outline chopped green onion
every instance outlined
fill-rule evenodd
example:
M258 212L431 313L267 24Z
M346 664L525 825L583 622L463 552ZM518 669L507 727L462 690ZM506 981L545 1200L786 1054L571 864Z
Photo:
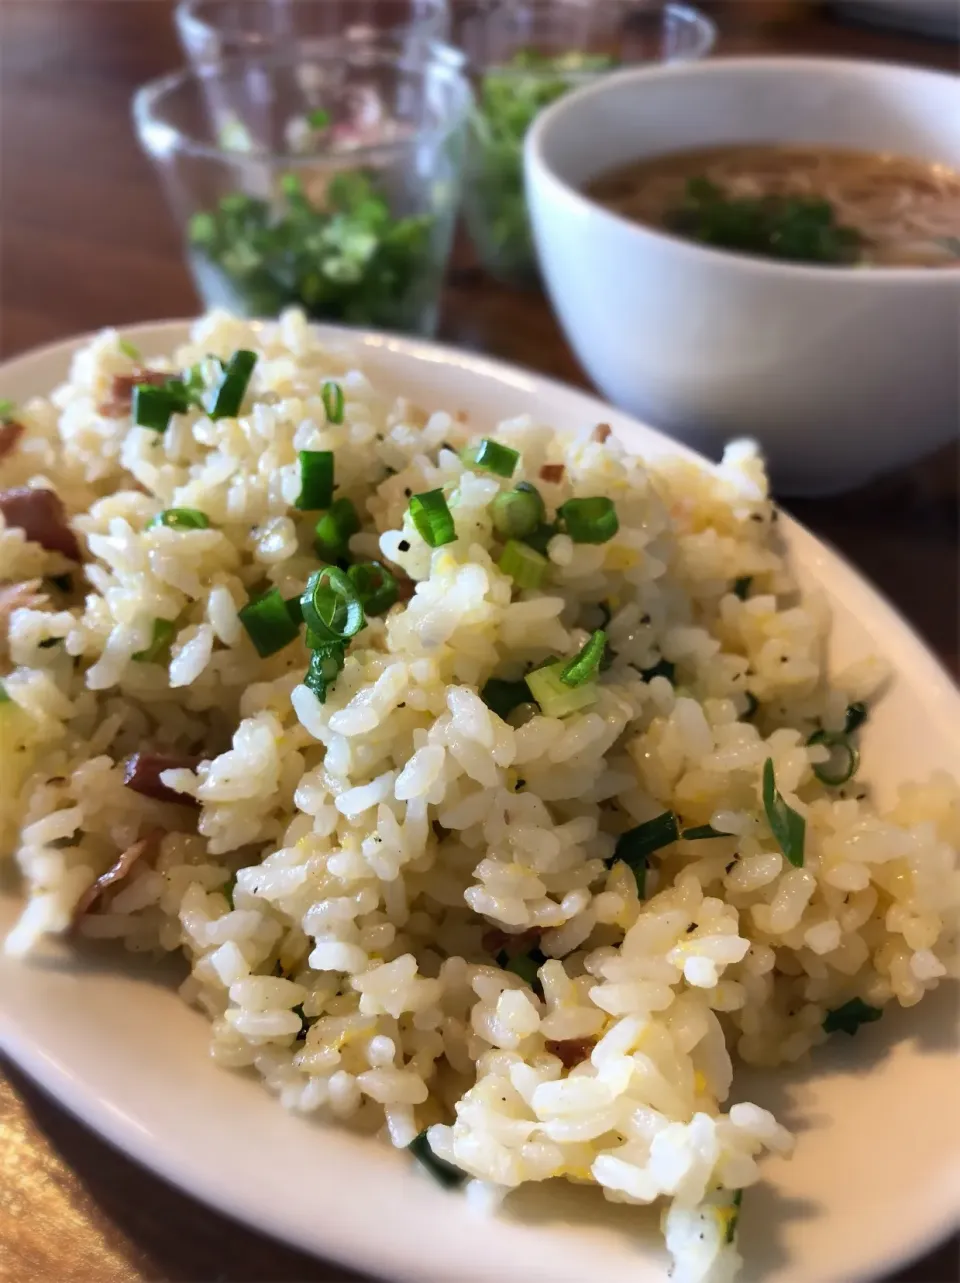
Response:
M739 1189L734 1192L732 1200L732 1211L727 1224L725 1240L726 1244L732 1244L735 1240L739 1219L739 1210L742 1204L743 1190Z
M640 676L644 681L649 683L655 677L661 676L666 678L672 684L674 684L675 674L675 665L662 657L656 664L647 669L640 670Z
M347 574L359 596L366 615L371 616L382 615L398 600L399 592L397 581L393 574L377 561L356 563L348 569Z
M311 633L334 643L342 642L354 636L365 626L365 614L359 595L346 573L331 565L312 573L301 597L303 617Z
M175 622L169 620L157 618L153 622L152 636L151 641L145 649L132 655L133 661L154 663L168 658L170 644L177 630Z
M206 408L209 417L214 420L238 416L257 358L256 353L241 348L233 354L222 371L220 379L210 394Z
M336 561L347 555L349 547L349 538L361 530L361 521L354 504L345 496L334 501L315 527L315 546L318 554L329 561Z
M860 757L858 750L850 741L845 733L828 731L821 729L813 733L807 741L808 745L823 744L831 750L831 758L825 763L817 763L812 766L813 772L821 782L830 786L839 786L847 782L858 769Z
M642 899L645 892L645 875L649 856L676 841L680 835L676 816L671 810L627 831L618 837L614 852L608 861L608 866L623 861L633 872L637 883L638 893Z
M235 908L234 897L237 886L237 876L235 872L221 890L227 900L230 907L231 911Z
M882 1010L869 1005L858 998L854 998L838 1008L828 1012L822 1024L824 1031L829 1034L841 1031L852 1037L861 1025L879 1020L882 1015Z
M522 954L506 961L503 965L503 969L516 975L532 987L539 984L538 970L540 965L530 955Z
M542 554L546 556L550 541L559 532L556 523L541 523L528 535L524 536L524 542Z
M512 579L519 589L537 589L542 586L550 568L550 563L546 558L524 543L511 539L506 544L497 567Z
M561 660L527 673L526 682L531 694L546 716L562 718L594 703L597 697L597 684L589 682L573 688L562 679L568 665L566 661Z
M301 475L301 488L295 506L300 510L310 511L328 509L333 502L334 482L334 454L329 451L299 451L298 455Z
M186 412L189 403L184 395L168 387L148 384L140 384L135 387L133 395L132 416L134 424L158 432L165 431L173 414Z
M119 351L134 361L140 360L141 356L141 352L133 343L128 340L120 338L117 344Z
M13 702L11 697L7 691L6 687L2 681L0 681L0 705Z
M568 687L578 687L594 678L598 671L606 650L606 633L602 630L595 630L575 658L566 665L561 674L561 679Z
M514 490L499 493L491 505L490 512L495 531L502 536L513 539L526 539L536 531L542 522L545 514L545 506L542 498L534 486L522 481Z
M847 706L846 717L844 728L844 733L848 735L851 734L862 726L867 719L868 711L866 704L860 701L856 701Z
M745 576L735 579L733 587L733 593L741 600L745 600L748 596L752 582L752 576Z
M464 461L469 466L482 469L504 478L512 477L519 459L519 452L488 438L484 438L477 444L466 449L463 454Z
M456 1167L435 1155L428 1142L426 1129L407 1146L410 1153L441 1186L448 1189L458 1188L468 1180L466 1174Z
M175 508L164 510L155 516L146 526L147 531L161 526L182 531L207 529L210 524L208 517L200 510L189 508Z
M340 384L333 381L328 381L323 384L321 396L328 422L333 425L341 425L344 421L344 394Z
M306 117L307 122L313 129L324 129L329 126L331 119L330 114L326 109L320 108L316 108L308 113Z
M317 696L321 704L325 702L327 691L345 665L345 651L342 645L328 645L313 650L309 667L302 683Z
M525 680L511 681L504 679L490 678L480 692L480 697L489 709L504 721L514 709L530 700L530 691Z
M773 762L772 758L767 758L764 764L762 782L763 803L767 819L775 840L790 863L800 868L804 864L805 819L786 803L776 787Z
M11 417L16 408L15 402L8 398L0 398L0 422L4 421Z
M745 692L747 703L747 708L741 716L740 720L747 722L752 721L761 704L751 692Z
M609 498L601 496L569 500L558 509L558 515L565 524L567 533L575 543L602 544L614 537L619 529L619 522L614 504Z
M238 613L239 619L261 657L268 657L282 649L296 639L299 633L298 626L291 616L286 603L277 588L273 587L269 591L247 603Z
M453 518L441 488L432 491L414 495L410 500L409 511L412 522L424 541L433 549L454 541L457 537Z
M732 836L732 835L715 829L710 825L704 825L688 829L682 830L680 836L685 840L700 840Z

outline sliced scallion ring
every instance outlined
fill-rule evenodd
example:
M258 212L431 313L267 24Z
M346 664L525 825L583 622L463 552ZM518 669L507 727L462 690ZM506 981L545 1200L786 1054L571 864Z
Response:
M577 687L596 677L606 649L606 633L602 630L595 630L577 655L566 665L561 674L561 679L566 686Z
M549 571L550 563L546 558L524 543L511 539L505 546L497 567L505 574L509 576L520 589L539 589L543 584Z
M310 632L333 643L341 643L356 635L365 625L365 616L360 597L346 573L333 566L327 566L311 574L300 600L305 622Z
M321 396L328 422L334 425L341 425L344 421L344 407L345 403L343 389L339 383L332 381L328 381L323 384Z
M333 502L334 482L334 454L329 451L299 451L298 455L301 479L301 488L295 505L299 510L308 511L328 509Z
M181 531L208 529L210 524L209 519L201 510L190 508L173 508L164 510L153 518L147 525L146 530L165 527Z
M215 420L227 417L236 417L239 413L257 358L257 354L249 350L241 349L233 354L223 369L219 381L211 392L207 402L206 409L208 416Z
M383 615L399 598L399 588L395 576L377 561L368 561L355 564L349 567L347 573L359 596L365 612L369 616Z
M504 478L512 477L519 459L519 452L488 438L484 438L478 444L468 447L464 452L463 457L468 466L482 469Z
M568 500L558 510L558 515L565 525L567 533L574 543L603 544L613 538L619 530L619 522L614 504L607 496L598 496Z
M822 744L831 750L831 758L825 763L817 763L812 765L813 772L821 782L829 786L837 787L845 783L854 775L859 765L859 751L850 741L846 732L832 732L821 729L813 733L807 741L808 745Z
M326 560L336 561L347 555L349 548L349 538L361 530L361 520L351 499L341 497L333 502L328 510L320 519L315 528L315 545L317 553Z
M545 505L537 489L529 483L521 481L515 489L498 494L489 508L495 532L507 538L525 540L539 528L545 514Z
M286 602L277 588L273 587L261 596L249 602L237 612L239 619L261 657L269 657L291 643L299 634L298 624L292 617Z
M344 666L345 658L343 645L332 644L314 648L309 666L302 683L314 693L321 704L325 702L327 691Z
M453 541L457 538L454 520L441 488L432 491L414 495L410 498L409 507L410 517L419 534L431 548L437 548Z

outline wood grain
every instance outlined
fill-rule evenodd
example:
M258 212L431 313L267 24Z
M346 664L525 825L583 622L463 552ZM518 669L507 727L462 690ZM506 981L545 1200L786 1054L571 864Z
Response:
M148 163L139 153L129 122L129 98L136 85L180 63L168 0L1 0L0 25L0 352L6 355L103 325L192 314L198 305L181 257L179 241ZM0 1283L236 1283L357 1280L359 1276L284 1248L204 1208L116 1152L10 1068L0 1079ZM954 447L922 465L842 500L793 503L793 512L842 551L882 588L955 673L959 668L957 589L958 460ZM543 298L491 284L461 245L448 278L441 337L459 345L495 354L575 383L586 383ZM911 62L957 70L957 47L841 26L813 4L730 0L708 6L721 23L721 52L827 53ZM955 1242L894 1277L898 1283L947 1283L959 1277Z

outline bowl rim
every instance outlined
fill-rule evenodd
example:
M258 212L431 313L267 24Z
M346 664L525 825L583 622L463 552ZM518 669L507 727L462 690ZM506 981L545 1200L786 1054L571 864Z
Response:
M701 245L660 229L639 224L603 206L559 174L546 158L547 144L585 104L630 84L694 76L735 77L764 72L794 76L827 74L872 81L902 76L953 86L958 98L958 118L960 114L960 80L948 72L899 62L796 56L750 56L713 58L643 65L610 73L563 96L538 116L524 139L524 171L528 193L534 181L542 181L573 217L593 216L604 229L626 231L640 241L686 257L704 270L724 264L729 268L797 280L848 281L881 288L895 284L926 282L926 288L955 289L960 268L943 270L920 267L875 267L859 271L838 267L782 261Z
M167 122L158 109L166 96L190 84L195 85L250 73L250 54L240 54L203 66L189 64L139 85L129 101L136 134L144 151L155 161L159 155L178 154L213 161L236 168L251 165L290 168L323 165L348 168L382 163L385 157L398 156L415 150L426 139L446 140L465 126L473 101L473 90L465 73L463 57L457 49L441 40L426 39L403 45L398 54L390 49L391 33L361 40L344 37L321 38L299 42L287 51L267 50L257 56L256 68L269 70L289 68L308 58L342 62L350 52L372 54L392 69L437 73L456 89L459 100L454 111L430 125L417 127L407 136L391 141L368 144L341 153L325 149L301 154L278 148L244 153L226 148ZM163 138L165 145L158 147L148 140L152 134Z

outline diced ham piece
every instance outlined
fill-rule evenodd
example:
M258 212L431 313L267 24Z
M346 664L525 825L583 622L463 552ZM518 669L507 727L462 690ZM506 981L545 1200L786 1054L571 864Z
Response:
M563 480L565 469L563 464L556 463L554 464L546 464L541 467L539 475L542 480L550 483L557 484Z
M197 800L187 794L178 793L164 784L160 778L162 772L173 769L195 769L201 759L196 757L168 755L140 752L127 759L124 769L124 784L132 790L155 800L189 806L199 806Z
M64 506L57 492L46 488L18 487L0 492L0 509L8 525L23 529L27 539L37 543L49 551L59 552L73 561L81 561L81 550L75 535L68 525Z
M135 865L156 844L159 834L153 833L137 841L120 855L115 864L102 875L83 893L74 910L73 921L74 926L90 911L107 889L126 878Z
M545 1044L546 1050L560 1059L566 1069L571 1069L581 1063L589 1057L595 1041L587 1039L569 1039L554 1041L548 1040Z
M7 418L0 421L0 461L14 450L24 430L23 424L11 418Z
M113 375L109 400L101 403L97 408L99 413L112 417L120 417L129 411L135 388L139 385L145 384L163 386L172 376L170 372L150 370L137 368L132 373Z

